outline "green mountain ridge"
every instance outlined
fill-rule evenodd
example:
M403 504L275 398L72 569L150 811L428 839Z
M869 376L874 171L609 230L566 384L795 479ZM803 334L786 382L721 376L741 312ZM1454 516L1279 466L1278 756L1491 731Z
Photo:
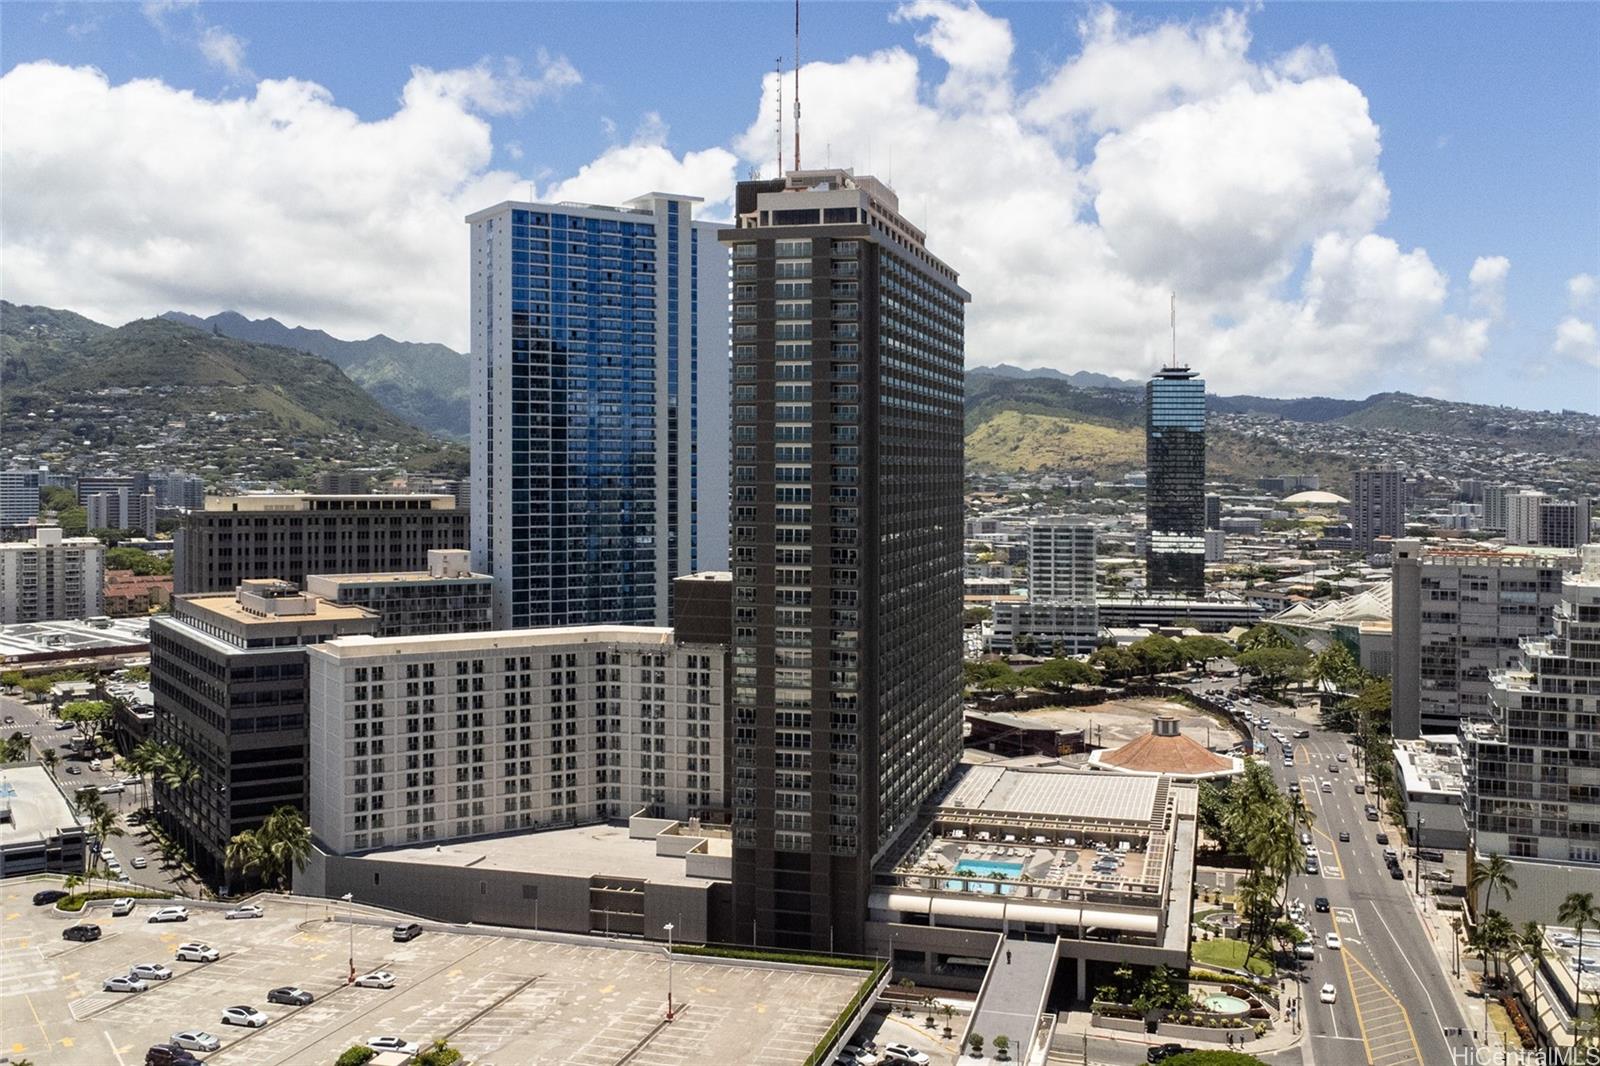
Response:
M410 458L423 468L465 467L465 449L441 441L390 412L327 359L288 348L228 338L162 319L143 319L112 329L67 311L0 303L0 417L8 427L8 443L44 422L63 421L80 431L85 418L73 410L113 400L121 413L152 440L167 424L215 414L236 419L243 436L348 437Z
M331 361L389 411L412 424L449 439L464 441L470 430L470 366L467 356L442 344L399 341L380 333L359 341L341 340L321 330L287 326L272 317L253 320L232 310L204 318L178 311L167 311L160 318L223 336L307 352Z

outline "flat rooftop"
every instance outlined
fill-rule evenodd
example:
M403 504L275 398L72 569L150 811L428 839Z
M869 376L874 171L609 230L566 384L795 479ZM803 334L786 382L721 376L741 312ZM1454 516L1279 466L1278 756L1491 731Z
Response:
M712 879L686 876L684 857L657 855L654 838L632 838L626 825L597 824L588 826L538 831L375 851L358 856L364 861L381 861L543 873L562 876L635 878L657 884L705 886L715 883ZM731 841L725 838L707 838L711 854L730 855Z
M436 575L426 571L407 572L385 572L358 574L329 574L307 575L306 579L308 591L312 581L338 586L344 585L417 584L459 582L467 581L492 582L492 575L471 572L447 575Z
M316 645L313 651L343 659L373 657L422 652L445 653L463 651L523 650L535 647L620 643L669 645L673 642L674 630L668 627L590 625L531 629L486 631L467 634L442 634L379 638L365 634L340 637Z
M247 625L281 624L314 621L351 621L375 617L371 612L361 607L337 604L330 601L314 598L315 609L304 613L262 614L247 610L232 593L181 597L180 602L187 608L200 609L229 620Z
M55 836L64 828L76 828L78 824L66 799L42 766L34 763L8 767L0 772L0 808L9 811L10 817L0 824L0 847L41 842Z
M81 620L63 620L14 624L0 627L0 657L46 655L59 656L77 651L89 654L96 649L110 649L149 644L149 618L107 619L96 624Z
M970 767L960 781L939 804L943 815L971 812L1033 815L1066 823L1102 823L1112 821L1144 825L1163 814L1157 807L1158 777L1126 777L1053 769L1012 768L983 765Z

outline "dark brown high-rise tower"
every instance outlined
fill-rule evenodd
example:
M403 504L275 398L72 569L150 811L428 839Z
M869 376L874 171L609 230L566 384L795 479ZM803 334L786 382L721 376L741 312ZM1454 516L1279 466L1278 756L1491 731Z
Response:
M736 227L718 234L731 249L733 374L731 552L734 585L733 772L735 924L739 939L783 946L861 950L874 865L956 764L961 750L961 671L964 292L955 272L926 250L922 233L900 216L894 192L875 179L833 169L790 172L785 178L739 184Z

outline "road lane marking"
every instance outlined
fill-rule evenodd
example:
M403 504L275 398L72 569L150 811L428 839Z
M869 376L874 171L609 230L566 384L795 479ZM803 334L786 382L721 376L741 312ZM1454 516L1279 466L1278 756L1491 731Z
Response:
M1347 967L1352 962L1392 1004L1399 1013L1404 1027L1404 1038L1398 1033L1382 1044L1385 1048L1398 1044L1403 1046L1408 1043L1415 1056L1411 1061L1420 1066L1424 1061L1408 1012L1395 994L1381 981L1355 955L1346 955ZM1386 1031L1395 1024L1391 1021L1385 1023L1381 1028ZM1396 1062L1406 1062L1403 1057ZM1373 1049L1369 1041L1369 1053Z

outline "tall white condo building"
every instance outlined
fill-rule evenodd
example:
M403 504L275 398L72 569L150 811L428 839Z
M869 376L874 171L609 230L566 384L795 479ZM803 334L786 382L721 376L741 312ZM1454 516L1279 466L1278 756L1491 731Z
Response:
M728 523L727 259L711 225L692 221L694 197L651 193L617 206L504 202L470 215L473 381L471 504L473 566L494 577L496 626L503 628L596 624L668 625L673 577L726 566Z

